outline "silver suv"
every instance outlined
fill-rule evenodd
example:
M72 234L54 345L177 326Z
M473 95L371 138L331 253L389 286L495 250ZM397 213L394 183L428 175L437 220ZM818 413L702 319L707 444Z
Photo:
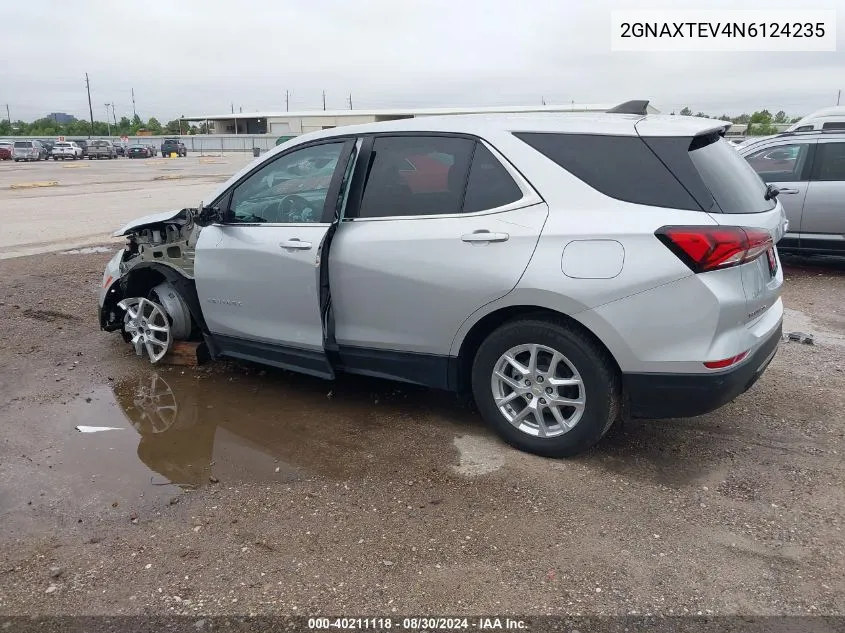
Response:
M789 229L779 246L784 250L813 253L845 255L845 129L788 132L743 144L738 150L764 181L778 188L789 223Z
M149 216L120 229L128 243L105 268L99 302L102 329L121 331L138 353L158 362L175 339L202 338L211 356L255 361L330 379L340 370L472 394L485 420L507 441L524 450L551 456L573 455L595 444L620 416L669 417L696 415L715 409L749 388L765 369L780 342L782 274L775 245L786 222L778 199L723 137L725 123L708 119L645 115L645 102L629 102L605 114L464 116L402 120L321 131L289 140L243 169L215 192L208 206Z

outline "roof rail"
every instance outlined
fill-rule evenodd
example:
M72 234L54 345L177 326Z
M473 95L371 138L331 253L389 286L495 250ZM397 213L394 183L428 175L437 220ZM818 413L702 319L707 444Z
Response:
M796 135L819 134L845 134L845 128L841 129L830 129L810 130L798 130L778 133L776 136L791 136Z
M607 113L634 114L637 115L647 115L648 113L647 109L649 102L648 100L631 100L633 101L628 101L607 110Z
M807 130L782 132L771 135L767 135L758 137L746 137L747 141L747 144L751 144L775 138L812 135L819 134L836 134L845 135L845 129L829 129L825 130Z

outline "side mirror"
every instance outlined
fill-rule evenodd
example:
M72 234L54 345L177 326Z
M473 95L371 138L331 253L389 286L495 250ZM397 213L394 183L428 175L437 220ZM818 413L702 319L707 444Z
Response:
M195 215L195 220L198 225L202 227L208 226L215 223L226 223L228 216L233 215L228 211L224 212L218 207L203 207L201 203Z

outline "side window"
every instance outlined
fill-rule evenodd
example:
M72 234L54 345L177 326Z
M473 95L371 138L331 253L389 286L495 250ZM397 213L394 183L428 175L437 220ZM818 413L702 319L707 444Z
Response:
M607 196L630 203L680 209L701 210L699 206L689 193L642 139L636 136L618 136L594 134L536 133L514 133L518 138L594 189Z
M476 146L468 179L463 208L463 212L472 212L495 208L509 204L521 198L522 193L517 184L499 161L486 146L479 142Z
M817 154L814 163L812 180L825 181L845 181L845 143L839 142L837 143L819 143L817 147Z
M304 223L321 221L328 190L343 147L343 142L312 146L294 151L270 162L250 176L233 190L230 206L235 223Z
M824 123L822 127L823 130L845 130L845 121L836 121L832 122Z
M815 128L814 127L813 125L805 125L797 128L793 131L798 132L811 131Z
M806 143L796 143L764 148L745 157L747 161L765 182L794 182L807 178L803 174L809 152L810 145Z
M399 137L376 137L373 146L374 156L364 191L358 216L362 218L447 214L457 213L461 211L470 160L475 142L467 139L437 136L403 136Z

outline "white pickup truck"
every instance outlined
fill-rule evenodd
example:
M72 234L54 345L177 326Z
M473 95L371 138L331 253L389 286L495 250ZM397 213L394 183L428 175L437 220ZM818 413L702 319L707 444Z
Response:
M69 158L73 160L80 159L83 157L83 151L75 142L57 142L54 145L51 153L53 160L65 159Z

